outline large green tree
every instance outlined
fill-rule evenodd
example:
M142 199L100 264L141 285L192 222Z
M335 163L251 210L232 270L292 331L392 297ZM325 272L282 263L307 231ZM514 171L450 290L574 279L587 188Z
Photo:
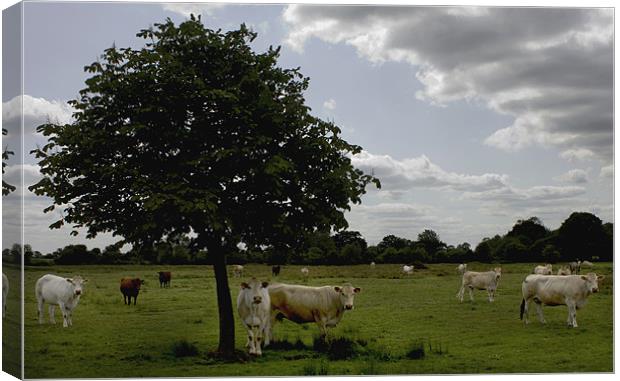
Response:
M226 254L241 242L249 247L298 244L297 239L313 231L340 230L348 226L343 214L354 203L359 203L367 185L379 181L352 166L350 156L362 149L341 139L339 127L311 115L302 95L310 82L298 70L277 67L279 49L270 48L259 55L249 45L257 35L242 25L239 30L225 32L206 29L200 19L193 17L176 26L170 19L136 34L147 41L142 49L112 47L104 51L99 61L85 67L91 75L77 100L69 102L77 110L71 124L45 124L37 127L50 141L35 152L44 178L30 188L37 194L50 196L54 202L45 211L62 206L65 218L52 224L51 229L70 223L74 229L85 228L89 239L104 231L122 237L125 242L152 250L154 244L169 236L190 234L193 249L206 249L214 265L220 322L219 352L230 355L234 350L234 320L226 267Z

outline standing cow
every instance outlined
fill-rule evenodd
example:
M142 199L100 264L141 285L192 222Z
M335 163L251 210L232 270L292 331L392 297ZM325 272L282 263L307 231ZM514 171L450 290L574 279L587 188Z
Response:
M579 273L581 269L581 261L579 260L571 262L568 265L572 275L579 274Z
M48 303L49 307L50 323L55 324L54 312L56 303L58 305L63 315L63 327L67 327L72 325L72 312L77 306L83 291L83 284L88 281L78 276L71 278L65 278L50 274L46 274L37 280L35 287L35 294L38 305L38 317L40 325L44 323L43 312L44 303Z
M239 278L243 276L244 267L241 265L233 265L233 276Z
M571 272L569 268L564 266L557 270L557 275L565 276L566 275L571 275Z
M586 305L587 298L590 294L598 292L598 281L604 279L604 276L598 276L594 273L588 273L587 276L573 275L564 276L528 275L522 283L522 293L523 297L520 309L520 317L527 325L529 322L528 316L530 302L532 299L536 303L537 313L541 323L545 324L542 308L542 304L551 306L564 305L568 306L568 314L567 323L569 327L577 327L576 314L576 310L581 308Z
M462 303L465 289L468 288L471 302L473 299L473 289L487 290L489 302L494 302L495 293L501 276L501 268L498 267L491 271L485 272L478 272L468 271L463 274L462 285L457 295L457 297Z
M275 284L269 286L268 290L271 302L271 333L277 317L281 316L289 320L300 324L304 323L315 322L320 330L321 336L326 337L328 327L335 327L343 317L345 311L353 309L354 297L361 289L347 284L340 286L332 286L314 287L299 285Z
M406 275L414 274L413 273L414 267L413 265L409 266L410 265L404 265L402 268L402 272Z
M7 277L3 272L2 274L2 317L4 318L6 314L6 307L7 297L9 289L9 282Z
M262 355L261 344L264 341L264 345L268 345L270 337L270 318L271 310L270 297L267 289L269 282L260 282L253 278L249 283L243 282L237 300L237 308L239 315L247 330L248 334L248 340L246 346L249 350L249 354Z
M272 266L272 275L273 277L277 277L279 274L281 269L280 265L276 265Z
M552 275L552 264L546 264L545 266L541 266L541 265L535 267L533 271L533 274L548 275Z
M162 287L170 287L171 276L171 272L168 271L164 272L160 271L158 273L160 285L160 289Z
M459 264L457 267L457 272L462 275L463 274L467 271L467 264L462 263L464 264Z
M139 293L141 286L145 281L138 278L126 278L121 278L120 285L120 290L123 295L124 299L124 303L131 306L131 298L134 297L134 306L137 302L137 297Z
M303 267L300 271L301 271L304 282L307 282L309 274L309 269L307 267Z

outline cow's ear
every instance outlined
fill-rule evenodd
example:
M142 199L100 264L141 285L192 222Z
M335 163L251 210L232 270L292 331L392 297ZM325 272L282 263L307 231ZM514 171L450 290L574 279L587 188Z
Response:
M583 276L582 274L581 279L582 279L586 281L588 280L588 277L587 276Z
M74 284L73 280L70 278L65 278L67 282L72 283L70 284Z
M337 286L335 286L334 289L336 292L340 292L341 288Z
M602 280L606 277L603 275L599 275L598 277L597 275L597 280Z
M354 293L358 293L361 292L361 288L357 287L355 288L354 289Z
M246 282L242 282L241 284L241 288L243 289L247 289L245 288L249 289L250 288L248 284Z
M265 282L267 281L263 282L262 281L262 286L263 288L267 288L269 286L269 282Z

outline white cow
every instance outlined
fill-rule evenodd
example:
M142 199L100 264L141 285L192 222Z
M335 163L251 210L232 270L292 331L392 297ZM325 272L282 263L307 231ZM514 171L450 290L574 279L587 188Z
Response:
M239 277L239 278L243 276L244 267L241 265L233 265L233 276L235 277Z
M409 275L413 273L414 267L413 265L409 266L408 265L404 265L402 269L403 273Z
M9 282L7 277L3 272L2 275L2 306L3 304L2 311L2 317L4 318L6 314L6 307L7 297L9 289Z
M529 324L528 313L530 300L534 300L536 304L537 312L540 322L544 324L545 322L542 309L542 304L551 306L564 305L568 306L568 317L567 322L569 327L577 327L576 314L576 310L581 308L586 304L587 298L590 294L598 292L598 281L604 279L604 276L598 276L594 273L588 273L587 276L573 275L563 276L543 275L533 274L526 277L522 284L522 293L523 297L520 309L520 318L524 320L525 324Z
M589 261L585 261L581 262L581 267L587 268L591 268L593 267L593 263Z
M268 287L271 302L272 314L271 324L272 330L277 317L283 317L298 324L313 322L317 324L323 337L327 334L327 328L336 326L343 317L345 310L353 310L354 296L362 290L347 284L340 286L334 286L312 287L299 285L273 284Z
M467 270L467 264L459 264L457 267L457 272L461 274L464 274Z
M264 346L269 344L271 317L271 307L269 294L267 290L268 282L260 282L254 278L248 283L245 282L241 283L241 289L237 299L237 308L239 315L245 326L248 332L248 340L246 345L249 349L249 354L262 355L261 342L264 341Z
M463 275L461 288L457 294L457 298L462 302L463 300L464 292L466 287L468 288L471 302L473 299L473 289L483 289L487 290L489 302L494 302L495 293L501 276L501 268L498 267L491 271L485 272L480 272L466 271Z
M44 323L43 312L43 304L48 302L49 306L50 323L55 324L54 312L56 303L59 307L63 315L63 327L67 327L72 325L72 312L77 306L80 298L83 292L83 283L88 281L78 276L71 278L65 278L50 274L46 274L37 280L35 287L35 294L38 304L38 316L40 325Z
M571 262L568 265L572 274L579 274L579 273L581 269L581 261L579 260Z
M371 268L374 268L376 265L374 261L370 263Z
M540 265L535 267L533 273L533 274L548 275L552 275L552 264L547 264L544 266Z
M309 274L309 269L306 267L304 267L300 270L304 279L304 281L307 281Z
M565 276L566 275L571 275L571 272L569 268L564 266L557 270L557 275Z

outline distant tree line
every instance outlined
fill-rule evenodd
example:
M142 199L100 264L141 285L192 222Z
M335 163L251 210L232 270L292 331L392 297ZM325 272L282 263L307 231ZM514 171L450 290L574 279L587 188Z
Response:
M393 235L385 236L377 245L369 246L360 232L347 230L332 234L328 232L315 232L304 237L299 247L270 247L232 250L228 257L228 263L302 264L309 265L342 265L371 263L405 263L419 265L430 263L494 262L498 263L521 262L564 262L579 259L586 260L613 261L613 223L604 223L592 213L574 212L555 230L550 230L536 217L520 220L504 235L484 238L473 250L468 242L454 246L445 244L436 232L427 229L420 233L415 241ZM134 248L125 253L121 252L122 244L109 245L103 250L95 248L89 251L85 245L69 245L46 255L34 250L28 245L24 245L25 265L57 264L61 265L82 264L213 264L206 250L192 250L187 237L171 237L150 247ZM19 263L21 252L21 246L16 244L2 252L5 261Z

